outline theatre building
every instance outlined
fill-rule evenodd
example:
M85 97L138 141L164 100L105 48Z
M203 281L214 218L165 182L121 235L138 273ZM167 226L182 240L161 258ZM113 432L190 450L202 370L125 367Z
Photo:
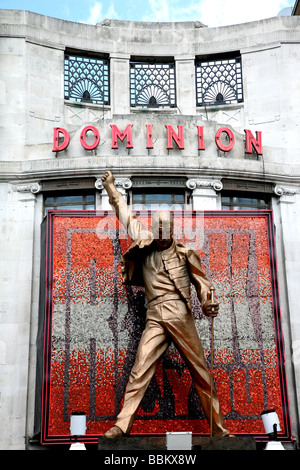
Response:
M213 282L221 310L214 322L213 376L227 426L234 435L253 437L258 446L268 440L261 413L274 409L279 418L278 437L286 449L299 446L300 359L299 281L300 277L300 20L297 14L213 29L199 22L155 23L105 20L95 25L74 23L23 11L1 10L0 19L0 122L0 280L0 449L56 448L71 443L70 420L73 413L84 413L87 429L79 439L86 444L95 444L113 423L119 411L145 319L146 304L142 286L123 285L119 260L131 241L116 218L100 179L107 169L114 173L116 186L138 218L147 226L155 209L173 210L175 238L199 251L204 271ZM164 436L167 432L192 432L194 437L209 436L209 428L186 365L172 343L160 363L141 404L131 434ZM193 313L209 369L211 362L211 322L203 313L192 286Z

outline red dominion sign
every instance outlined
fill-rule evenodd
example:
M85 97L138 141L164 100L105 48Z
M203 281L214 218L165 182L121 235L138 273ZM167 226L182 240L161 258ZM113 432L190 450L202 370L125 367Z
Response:
M50 211L42 226L44 245L42 268L40 351L43 362L39 379L42 385L40 417L41 439L42 444L70 443L70 417L73 412L84 412L87 417L87 432L81 439L85 443L96 442L114 422L119 411L145 319L146 308L143 289L123 285L120 266L121 253L129 246L130 241L112 212L80 211ZM267 409L275 409L279 417L281 429L279 436L280 441L290 441L291 435L278 291L272 211L230 211L196 212L174 212L176 239L197 249L201 257L204 269L215 286L220 309L214 328L214 380L227 426L232 434L252 436L262 441L267 439L260 414ZM162 435L168 432L189 431L196 435L209 435L209 428L194 389L189 372L172 343L160 364L142 402L132 429L132 435ZM192 290L193 314L210 368L210 320L203 316L199 302ZM149 213L141 212L136 215L146 224L150 223Z
M130 149L134 148L133 144L132 131L133 124L128 124L123 132L115 125L110 125L111 129L111 149L118 149L119 141L126 142L126 149ZM99 131L95 126L90 125L83 128L80 135L81 146L87 150L93 150L97 148L101 139ZM229 128L223 127L218 129L215 135L215 141L216 145L221 151L228 152L232 150L235 144L235 137L233 131ZM179 150L184 150L184 125L177 125L177 133L171 125L166 125L166 133L167 149L173 149L175 144ZM262 132L257 130L255 138L250 130L245 129L245 153L252 154L254 149L258 156L263 154L262 147ZM66 129L59 127L53 128L53 152L59 152L65 150L68 146L70 142L70 135ZM153 136L153 126L149 124L146 127L146 149L154 149ZM204 126L197 126L198 150L205 150L204 130ZM87 133L92 134L92 143L87 142ZM224 133L227 137L229 143L224 143L221 138Z

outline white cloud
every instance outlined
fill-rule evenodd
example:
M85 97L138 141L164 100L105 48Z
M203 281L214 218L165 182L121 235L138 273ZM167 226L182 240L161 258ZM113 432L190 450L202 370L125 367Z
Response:
M293 0L251 0L251 2L244 2L240 0L202 0L186 2L183 4L181 0L148 0L150 11L145 13L143 20L146 21L199 21L210 27L237 24L277 16L280 10L293 5Z
M115 9L113 4L111 4L107 10L105 14L105 18L114 19L119 19L119 16Z
M86 22L90 24L96 24L96 23L101 21L102 18L103 20L102 9L102 4L100 3L95 3L93 7L90 8L90 15L87 20Z
M239 0L228 0L224 2L223 0L203 0L201 3L203 19L202 21L209 26L229 25L243 23L277 16L280 10L291 5L291 0L252 0L246 3Z
M115 10L113 3L111 3L104 13L103 10L103 6L101 2L96 2L90 9L90 13L88 18L82 22L90 24L95 24L100 22L104 19L107 18L112 19L116 19L118 18L118 14Z
M282 8L293 6L295 0L252 0L248 2L240 0L185 0L185 3L180 0L147 0L140 2L136 0L116 0L112 1L108 0L102 0L100 1L95 1L89 10L89 17L82 22L90 24L95 24L101 22L104 18L115 19L130 19L140 21L173 22L180 21L199 21L210 27L243 23L276 16Z
M150 17L148 14L146 19L144 20L151 21L172 21L169 19L169 6L172 2L173 1L163 0L149 0L150 12L151 10Z

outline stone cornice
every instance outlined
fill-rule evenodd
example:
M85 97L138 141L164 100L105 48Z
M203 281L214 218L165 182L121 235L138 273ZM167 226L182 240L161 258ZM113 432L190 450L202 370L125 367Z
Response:
M300 184L300 169L297 165L286 167L286 165L265 163L265 174L263 175L262 162L240 159L226 159L203 157L195 157L185 161L184 173L182 170L182 156L166 156L152 154L148 159L141 162L138 157L129 155L119 156L118 173L140 174L141 171L162 174L162 169L165 175L170 174L174 175L180 173L195 178L195 173L201 172L201 177L214 174L217 180L223 177L236 177L234 178L264 180L280 185ZM109 169L113 167L111 155L91 156L71 158L57 158L20 161L0 161L0 181L16 179L21 180L38 180L51 177L64 177L99 174L104 169ZM199 166L194 167L197 161ZM169 166L164 166L167 161Z
M142 176L141 174L157 176L158 175L189 178L193 185L193 180L205 181L220 181L225 178L270 183L274 185L274 194L281 196L285 190L279 188L286 188L290 191L300 187L300 170L297 165L286 168L286 165L265 163L265 173L263 173L262 163L257 161L230 159L192 158L186 161L183 170L182 165L182 157L175 156L169 157L154 155L145 160L130 156L119 156L118 175ZM96 179L108 169L115 170L111 155L92 156L73 158L56 158L44 160L10 161L0 161L0 182L12 183L16 185L27 185L33 182L51 179L92 177Z
M224 52L224 42L230 45L231 50L255 47L276 42L292 41L299 42L299 22L297 17L276 17L247 23L221 27L205 27L200 21L176 22L139 22L107 19L95 25L66 21L26 11L10 10L1 10L0 29L0 35L6 37L23 37L32 42L60 49L64 46L89 50L104 52L121 52L144 55L149 53L149 48L155 46L158 54L179 54L192 53L199 54L205 50L211 53ZM178 38L178 32L182 41L174 41L174 36ZM108 28L111 32L108 38L107 32ZM161 41L161 35L164 35L164 41ZM218 30L218 34L212 33ZM134 42L132 38L136 38Z

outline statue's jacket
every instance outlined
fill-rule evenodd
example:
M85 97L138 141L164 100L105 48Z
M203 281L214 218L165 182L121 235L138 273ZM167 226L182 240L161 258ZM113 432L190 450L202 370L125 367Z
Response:
M110 203L114 208L118 218L124 227L133 242L128 249L122 256L121 265L124 284L128 284L136 286L144 286L143 273L143 259L154 249L153 245L155 242L153 233L142 224L132 213L130 209L127 205L120 192L116 191L110 198ZM205 274L202 269L200 257L197 251L189 248L174 239L175 247L171 254L162 252L162 257L165 269L185 303L189 311L191 311L191 305L190 288L191 282L195 287L198 298L202 306L210 295L211 283Z

